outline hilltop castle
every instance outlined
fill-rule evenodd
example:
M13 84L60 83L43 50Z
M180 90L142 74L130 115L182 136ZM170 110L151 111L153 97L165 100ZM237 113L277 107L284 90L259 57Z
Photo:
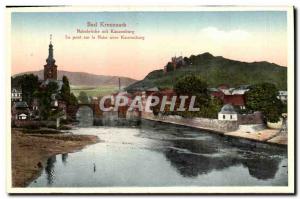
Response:
M167 62L169 63L165 66L164 67L164 73L165 73L176 70L177 69L186 64L183 57L181 56L177 57L175 56L171 58L171 62Z

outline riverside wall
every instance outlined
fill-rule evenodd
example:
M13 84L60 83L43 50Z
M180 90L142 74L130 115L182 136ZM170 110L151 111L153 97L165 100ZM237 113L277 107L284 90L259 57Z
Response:
M191 127L213 131L220 133L224 133L234 131L238 129L239 125L240 124L236 121L221 121L217 119L201 118L197 117L193 118L184 118L180 116L156 116L148 114L143 114L142 117L144 119L148 119L150 120L163 122L176 124L183 125Z

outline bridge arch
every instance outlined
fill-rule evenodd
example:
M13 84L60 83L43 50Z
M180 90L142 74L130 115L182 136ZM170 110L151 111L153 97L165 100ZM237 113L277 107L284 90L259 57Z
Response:
M77 110L76 113L76 119L79 123L79 126L92 126L94 123L94 110L92 106L86 105L80 105Z

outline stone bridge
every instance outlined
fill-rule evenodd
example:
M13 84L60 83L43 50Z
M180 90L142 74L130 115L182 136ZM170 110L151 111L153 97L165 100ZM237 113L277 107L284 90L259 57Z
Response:
M68 109L68 114L71 118L76 119L76 115L79 109L83 107L88 107L92 110L94 119L95 117L98 118L102 116L102 111L101 111L98 103L81 103L75 106L69 106Z

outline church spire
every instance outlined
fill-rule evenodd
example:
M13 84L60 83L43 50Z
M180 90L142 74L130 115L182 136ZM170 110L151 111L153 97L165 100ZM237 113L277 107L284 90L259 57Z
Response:
M52 34L50 34L50 41L49 48L48 52L49 50L47 61L46 59L47 64L54 64L55 62L55 60L53 56L53 51L52 38Z
M57 66L55 64L55 60L53 54L52 36L52 34L51 33L50 36L50 42L48 52L49 50L48 56L46 60L46 65L44 65L44 80L48 80L49 79L53 80L57 80Z

